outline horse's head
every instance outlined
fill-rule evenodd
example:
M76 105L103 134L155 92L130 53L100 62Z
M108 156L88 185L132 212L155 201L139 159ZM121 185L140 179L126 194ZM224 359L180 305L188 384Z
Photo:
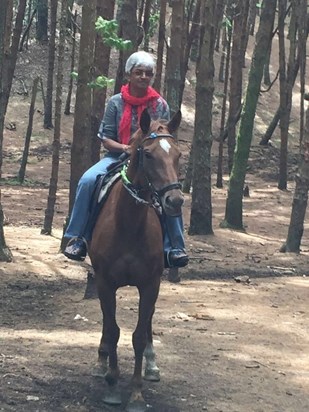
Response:
M179 126L181 119L181 113L179 110L169 122L163 120L151 121L148 111L144 110L141 116L140 123L140 131L133 137L132 148L132 160L135 164L136 173L135 178L141 186L159 197L163 208L166 214L172 216L180 215L184 199L178 179L179 159L181 154L173 134Z

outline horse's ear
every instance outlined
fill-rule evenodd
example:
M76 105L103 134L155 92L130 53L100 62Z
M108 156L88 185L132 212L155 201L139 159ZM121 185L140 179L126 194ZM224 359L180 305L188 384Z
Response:
M150 126L151 120L149 113L147 109L144 109L141 115L140 120L140 127L143 133L143 134L147 134L149 130Z
M179 109L174 115L170 121L169 121L168 125L168 129L171 134L175 132L178 128L180 124L182 116L181 112Z

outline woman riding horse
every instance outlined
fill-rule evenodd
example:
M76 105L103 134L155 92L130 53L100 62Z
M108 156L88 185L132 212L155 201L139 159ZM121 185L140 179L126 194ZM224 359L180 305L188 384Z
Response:
M70 259L83 261L87 253L87 244L91 239L91 228L88 222L91 199L97 176L105 174L109 166L117 161L121 153L130 153L129 140L130 136L138 129L141 114L146 107L152 119L164 119L169 120L169 108L166 102L150 85L154 72L154 61L151 55L143 51L131 54L126 63L125 70L128 77L128 84L121 87L121 93L115 95L109 100L99 131L98 136L102 141L104 147L108 153L97 163L84 173L79 182L76 192L76 196L69 223L64 236L68 241L64 253ZM161 221L163 232L165 267L182 267L187 265L188 259L185 249L183 231L183 223L181 215L174 217L163 214Z
M155 362L152 334L152 320L159 291L161 277L164 267L162 233L157 207L158 201L165 214L171 217L179 216L184 199L178 179L178 170L180 151L172 134L179 125L181 117L180 111L168 122L164 120L151 121L148 111L144 109L140 121L140 129L133 135L130 160L127 170L123 169L121 177L112 188L95 224L89 250L89 255L95 274L97 289L103 315L103 330L99 350L99 361L94 374L105 378L108 384L108 390L104 396L104 402L111 405L122 404L122 399L118 384L120 372L118 364L117 347L120 335L120 330L116 320L116 295L118 288L128 285L137 287L139 294L139 307L137 324L132 336L135 359L134 371L131 382L132 390L126 411L131 412L147 411L147 406L142 393L142 364L144 355L146 361L144 379L154 381L160 380L159 369Z

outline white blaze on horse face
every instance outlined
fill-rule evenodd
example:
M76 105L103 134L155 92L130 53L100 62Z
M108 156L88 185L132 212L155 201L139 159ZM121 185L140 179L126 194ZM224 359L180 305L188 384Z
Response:
M160 141L160 145L163 150L168 154L169 154L169 151L171 147L170 143L165 139L161 139Z

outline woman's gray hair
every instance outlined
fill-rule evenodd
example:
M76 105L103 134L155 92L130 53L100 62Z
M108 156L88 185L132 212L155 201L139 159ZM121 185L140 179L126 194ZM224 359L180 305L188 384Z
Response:
M126 74L130 74L132 70L135 66L139 66L141 65L152 70L154 70L155 66L155 63L153 57L148 53L144 51L140 51L133 53L128 59L125 66L125 70Z

